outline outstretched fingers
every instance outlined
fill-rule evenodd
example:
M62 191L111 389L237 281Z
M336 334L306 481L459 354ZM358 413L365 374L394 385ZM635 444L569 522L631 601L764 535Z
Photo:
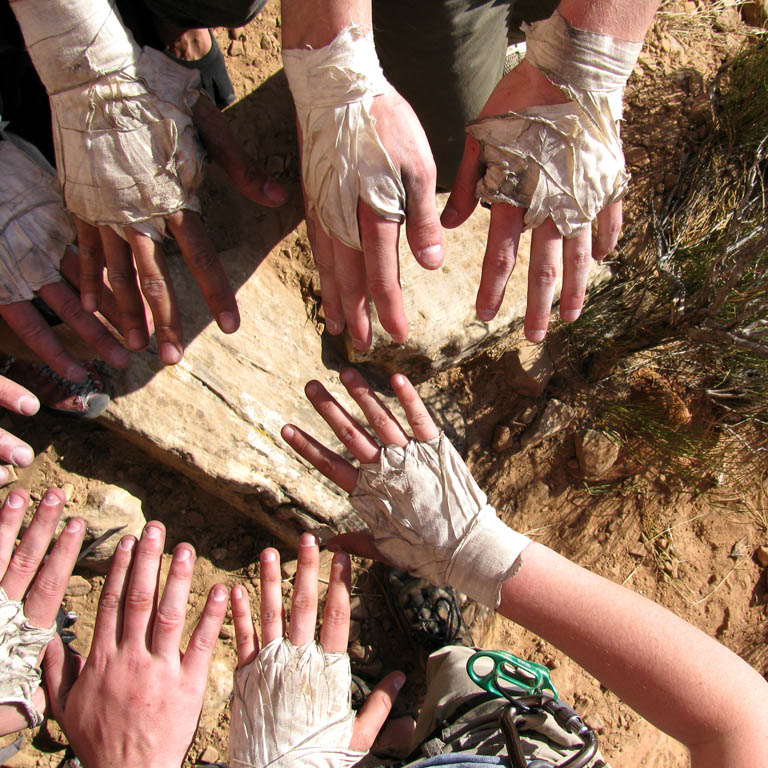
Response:
M345 653L349 641L350 612L351 564L349 556L343 552L336 552L333 557L330 573L329 583L320 635L320 643L324 651L328 653Z
M245 666L253 660L259 649L258 636L252 618L249 595L244 586L239 584L232 587L231 594L231 603L237 651L238 668Z
M268 548L262 551L260 558L260 577L261 597L260 612L261 638L264 647L277 638L283 636L285 622L282 599L282 588L279 553L273 548Z
M167 579L155 616L152 638L152 652L166 657L172 661L178 661L179 656L178 652L186 617L187 604L194 567L195 553L190 544L182 543L175 548Z
M316 537L309 533L303 533L300 537L297 557L298 563L294 581L294 586L288 633L290 641L296 646L300 646L312 641L314 637L317 617L318 596L319 550Z
M294 425L285 425L281 432L283 439L300 455L311 464L322 474L347 492L352 492L357 482L358 470L351 464L320 443L310 435Z
M358 371L352 368L346 368L341 371L340 376L341 381L349 393L363 412L369 424L383 444L405 446L408 442L408 437L400 425L389 410L379 399L374 391ZM375 459L370 459L368 463Z
M439 436L439 431L426 407L410 381L403 374L394 374L391 378L391 383L396 395L404 410L409 424L415 438L420 441L429 441Z
M210 591L201 616L191 636L182 660L182 670L185 676L200 695L202 704L202 694L205 689L210 665L227 608L228 589L222 584L216 584Z

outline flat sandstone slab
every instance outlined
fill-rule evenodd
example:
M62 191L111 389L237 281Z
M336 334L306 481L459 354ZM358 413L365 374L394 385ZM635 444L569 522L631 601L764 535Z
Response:
M241 328L235 335L223 335L212 321L197 288L179 257L169 259L188 343L183 361L175 367L163 367L152 350L135 356L130 367L111 381L113 400L102 419L107 426L122 433L160 461L181 470L194 481L252 517L288 543L294 543L300 530L316 530L321 536L360 525L344 497L288 449L279 433L284 422L296 423L337 449L338 442L304 398L303 385L316 378L337 394L343 391L335 373L344 363L344 345L320 333L300 289L294 261L284 255L305 235L303 222L295 232L289 215L269 211L260 243L250 226L249 242L220 254L235 285L242 318ZM372 353L364 357L375 373L400 369L420 380L491 343L501 334L519 331L525 307L529 239L525 238L499 316L487 324L475 319L474 305L490 214L479 207L469 222L457 230L446 232L446 266L430 273L417 266L402 237L400 260L406 311L412 334L406 345L392 345L378 329Z

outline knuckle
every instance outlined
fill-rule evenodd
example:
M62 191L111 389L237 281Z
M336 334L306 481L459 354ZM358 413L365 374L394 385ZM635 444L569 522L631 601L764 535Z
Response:
M262 624L269 624L282 623L282 611L269 608L263 608L261 611L261 618Z
M580 246L571 253L569 253L568 259L571 265L578 271L582 271L589 268L592 259L591 248L584 246Z
M298 594L295 594L292 603L292 609L293 613L307 613L315 609L316 600L309 596L301 593Z
M390 424L390 420L389 416L385 413L378 412L374 414L369 418L369 422L372 428L376 430L387 428Z
M490 270L493 274L509 274L513 269L516 263L516 253L512 250L504 248L486 253L484 261L484 266Z
M111 590L103 590L99 600L99 612L105 611L108 612L118 612L120 605L120 594Z
M330 625L335 627L344 626L349 619L349 612L340 607L328 607L325 612L324 621L324 625Z
M533 271L533 277L536 284L548 287L556 284L558 276L558 271L556 266L549 264L536 267Z
M218 260L214 250L203 247L194 247L187 253L187 259L190 269L197 271L206 272L213 268L217 263Z
M21 576L28 577L35 573L39 565L39 559L23 550L17 550L13 556L10 564L9 569Z
M348 425L344 425L343 427L339 428L338 435L340 441L346 446L351 445L354 441L356 436L356 432L353 428Z
M64 590L65 581L57 575L53 574L40 573L35 580L34 585L34 589L39 595L45 599L50 599L57 598Z
M168 295L168 288L165 280L160 277L146 277L141 279L141 290L143 294L149 302L165 299Z
M148 591L132 589L126 595L126 609L138 612L148 612L152 610L154 599L154 594Z
M215 649L217 638L209 635L203 632L197 632L190 641L190 647L198 651L205 652L209 652Z
M175 630L185 621L185 613L178 610L167 608L159 608L156 614L155 621L155 627L162 632L170 632Z

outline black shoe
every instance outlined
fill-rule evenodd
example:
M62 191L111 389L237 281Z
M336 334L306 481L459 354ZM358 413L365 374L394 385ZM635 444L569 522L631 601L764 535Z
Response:
M447 645L464 645L473 646L453 589L449 587L436 587L425 579L413 577L404 571L392 569L389 575L389 585L393 595L395 608L399 613L399 619L413 641L429 653Z
M208 53L200 59L190 61L177 58L165 50L165 55L184 67L199 70L202 87L220 110L233 103L235 99L234 89L226 68L224 57L215 39L209 29L211 47Z

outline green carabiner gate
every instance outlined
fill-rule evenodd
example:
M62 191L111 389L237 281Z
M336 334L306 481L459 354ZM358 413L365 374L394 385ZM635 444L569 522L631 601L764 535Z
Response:
M540 694L545 691L549 691L554 697L558 697L557 691L552 682L547 667L518 657L508 651L498 651L480 650L468 659L466 668L469 676L474 683L488 692L500 697L509 699L510 695L531 694ZM482 676L476 670L477 663L484 658L490 659L493 663L492 670ZM510 684L519 690L506 692L499 685L502 681Z

